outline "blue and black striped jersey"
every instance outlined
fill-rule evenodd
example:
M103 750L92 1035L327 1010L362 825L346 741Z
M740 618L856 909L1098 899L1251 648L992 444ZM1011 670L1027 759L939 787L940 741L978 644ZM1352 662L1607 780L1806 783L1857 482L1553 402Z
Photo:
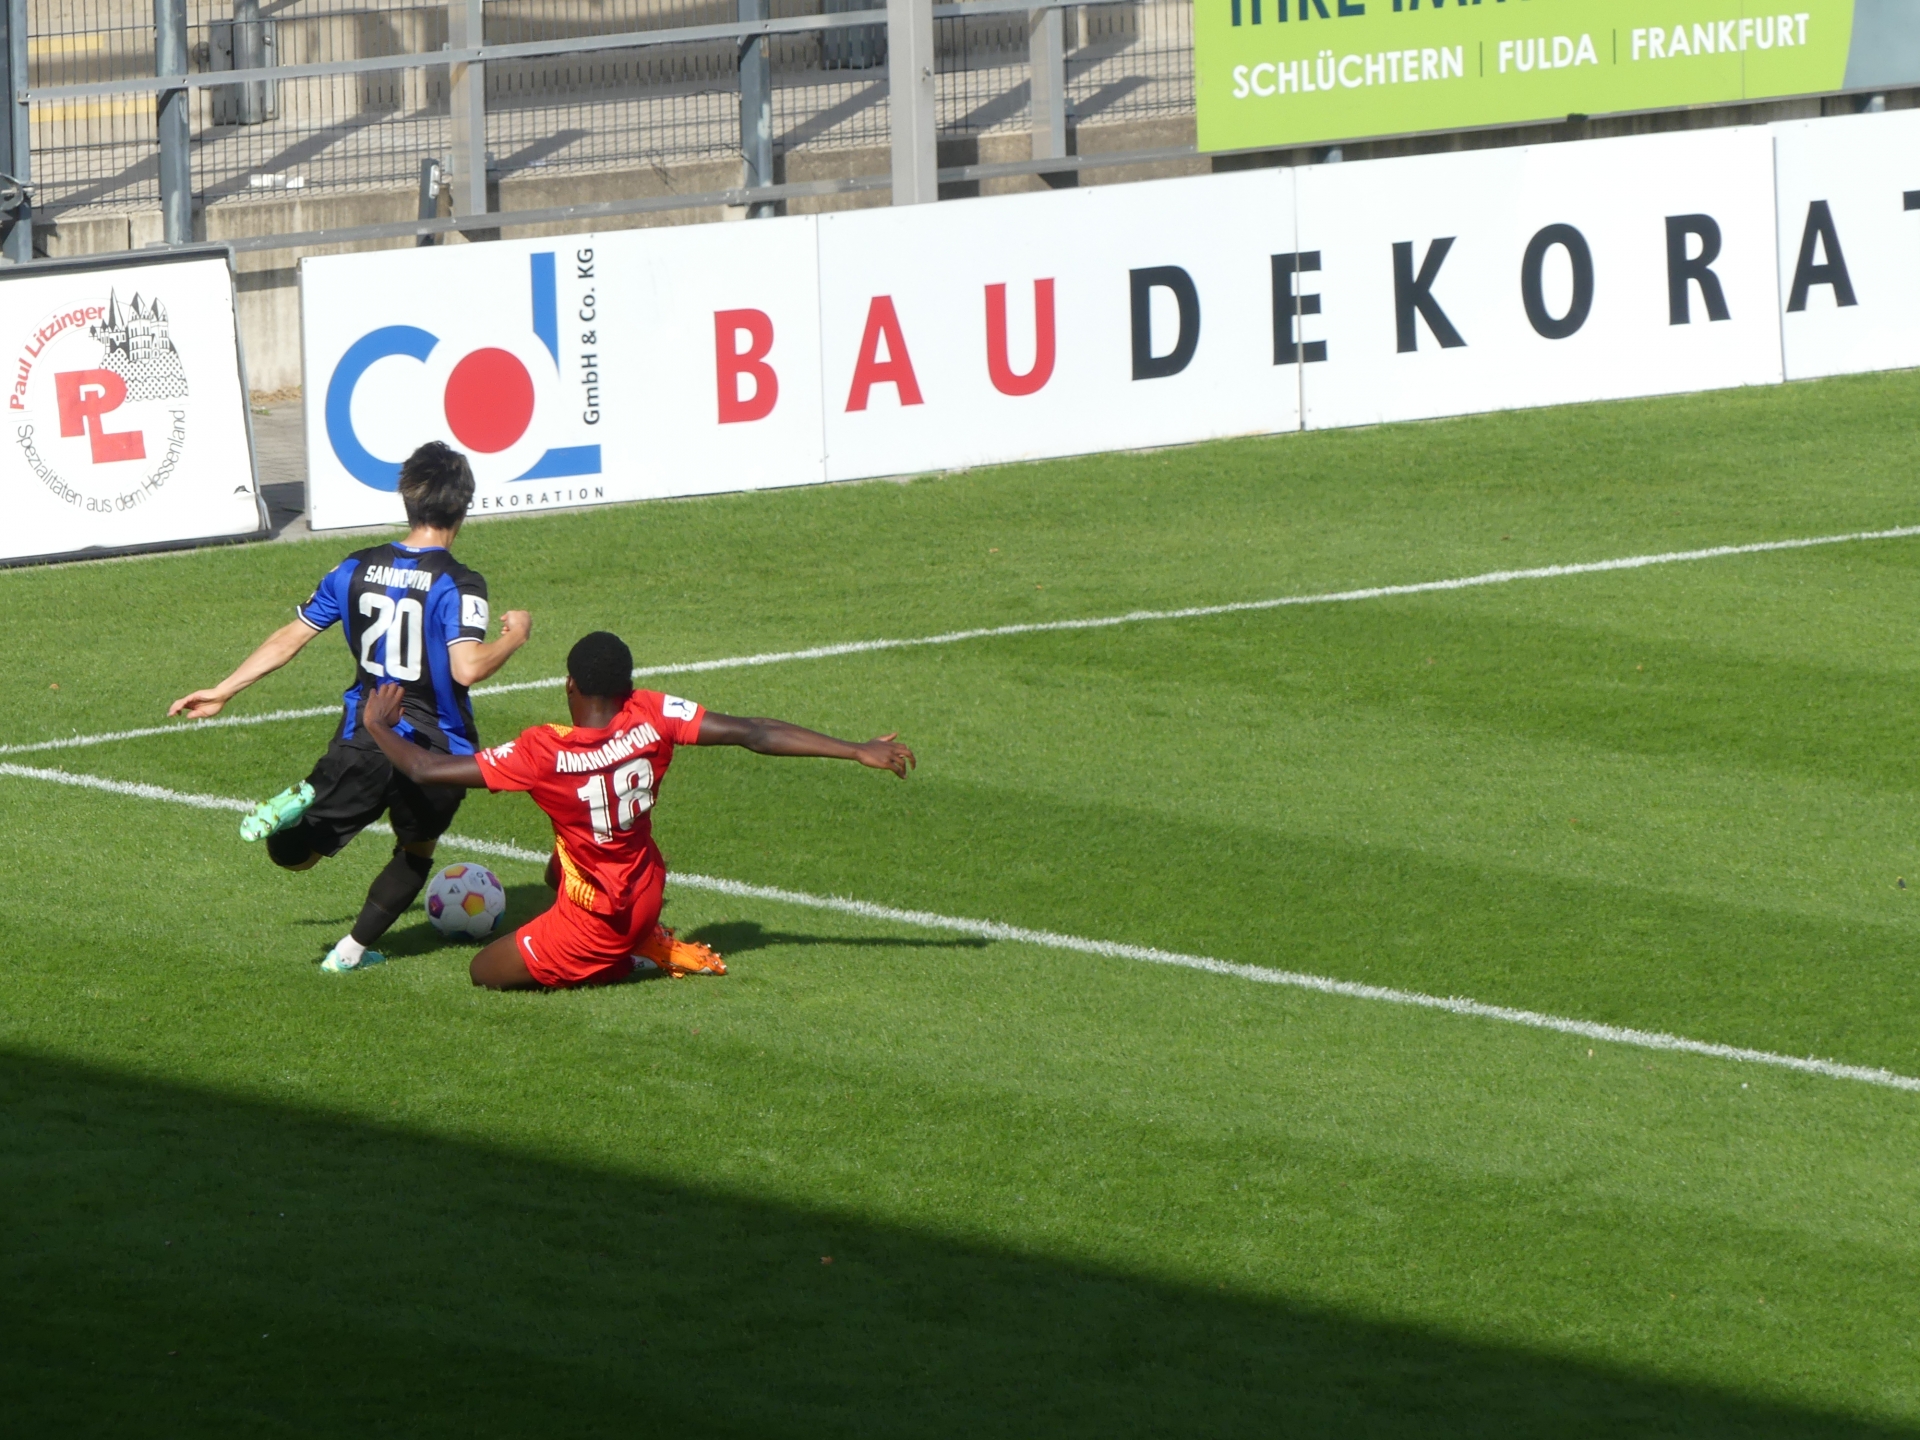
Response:
M397 729L453 754L473 754L478 741L467 690L453 679L449 656L454 645L484 641L489 618L486 581L442 548L413 548L394 542L355 552L324 576L307 602L296 609L301 621L320 631L339 621L356 664L355 682L346 690L339 739L350 740L361 733L361 707L376 685L394 681L405 686L404 719Z

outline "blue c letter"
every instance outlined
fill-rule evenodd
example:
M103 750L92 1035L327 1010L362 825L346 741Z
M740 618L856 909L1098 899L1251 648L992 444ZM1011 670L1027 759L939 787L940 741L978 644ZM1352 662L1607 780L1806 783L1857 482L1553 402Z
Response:
M360 442L352 426L351 402L359 380L368 368L380 359L400 355L424 362L438 342L437 336L413 326L386 326L369 333L354 343L341 358L329 382L325 405L326 432L336 455L345 469L364 485L386 492L397 492L400 464L375 457Z

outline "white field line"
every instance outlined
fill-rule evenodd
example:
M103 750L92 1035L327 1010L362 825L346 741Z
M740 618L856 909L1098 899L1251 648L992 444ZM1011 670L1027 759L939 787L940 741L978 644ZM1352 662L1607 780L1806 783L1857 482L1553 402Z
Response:
M1019 635L1088 630L1307 606L1354 602L1617 571L1721 558L1919 536L1920 525L1883 530L1715 547L1485 573L1448 579L1165 610L1138 610L1119 615L1016 624L951 631L928 636L847 641L808 648L635 668L635 679L745 668ZM80 748L146 737L335 715L340 707L328 705L129 729L0 746L0 754L22 754ZM563 677L477 686L473 696L487 696L558 687Z
M1170 951L828 896L823 896L675 871L670 878L676 886L1004 942L1175 967L1333 996L1432 1010L1575 1036L1594 1041L1759 1065L1911 1092L1920 1092L1920 1079L1885 1070L1812 1057L1799 1057L1488 1004L1461 997L1443 997ZM243 812L252 807L248 801L172 791L155 786L0 762L0 774L215 810ZM545 866L550 854L507 843L447 835L443 842L453 850ZM369 830L390 834L383 824Z

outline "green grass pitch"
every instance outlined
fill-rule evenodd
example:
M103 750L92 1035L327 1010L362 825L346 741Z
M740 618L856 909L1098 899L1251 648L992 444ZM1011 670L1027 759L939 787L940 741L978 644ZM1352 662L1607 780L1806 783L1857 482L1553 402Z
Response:
M394 963L358 976L318 972L385 848L369 838L309 875L276 873L220 813L0 776L0 1425L16 1436L1888 1436L1920 1432L1920 1094L671 887L667 919L728 953L731 976L552 996L478 994L418 911L390 937ZM1914 736L1920 541L1908 538L1396 598L717 671L669 685L710 705L863 737L897 727L923 760L909 784L850 766L684 750L663 787L657 830L673 866L708 875L1219 957L1920 1075L1920 750ZM553 676L584 629L621 631L642 664L1383 584L1919 522L1920 374L1242 443L472 525L458 550L537 631L502 680ZM0 744L155 724L169 698L222 676L356 539L0 573ZM259 797L301 776L327 738L324 718L1 758L215 795ZM330 636L234 710L326 704L349 669ZM548 830L524 798L471 798L456 830L539 848ZM554 689L479 701L489 739L562 714ZM498 861L518 921L546 901L536 866Z

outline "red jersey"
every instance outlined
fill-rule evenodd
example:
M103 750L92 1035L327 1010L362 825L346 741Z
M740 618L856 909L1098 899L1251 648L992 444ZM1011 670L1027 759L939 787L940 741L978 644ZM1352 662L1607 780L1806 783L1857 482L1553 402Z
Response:
M484 782L490 791L527 791L552 821L564 895L576 905L600 915L623 914L663 862L652 839L650 811L676 745L696 743L706 711L697 703L652 691L636 690L610 725L596 729L554 724L527 729L515 740L476 753Z

